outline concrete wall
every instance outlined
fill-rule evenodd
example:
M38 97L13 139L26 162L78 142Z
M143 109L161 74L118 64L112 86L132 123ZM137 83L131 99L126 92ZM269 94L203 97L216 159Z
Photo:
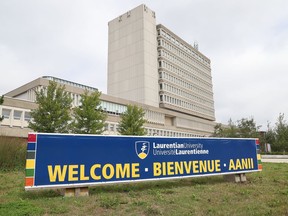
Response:
M157 56L157 49L155 13L144 5L140 5L134 9L120 16L109 22L108 63L108 87L107 91L109 96L110 95L138 102L157 107L159 106L158 91L158 79Z

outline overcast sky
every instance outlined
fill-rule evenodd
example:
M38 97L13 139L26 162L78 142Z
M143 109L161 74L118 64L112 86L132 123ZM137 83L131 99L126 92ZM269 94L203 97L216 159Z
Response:
M211 61L216 117L217 122L227 123L230 118L234 121L244 118L253 117L258 125L263 125L262 129L266 128L267 122L274 124L280 112L288 116L288 0L208 0L148 1L128 0L124 1L114 0L97 1L89 0L0 0L0 96L28 82L45 75L53 76L98 88L103 93L107 93L107 69L108 25L109 21L143 3L155 12L157 23L161 23L174 32L183 39L192 44L197 41L199 45L199 51L208 57Z

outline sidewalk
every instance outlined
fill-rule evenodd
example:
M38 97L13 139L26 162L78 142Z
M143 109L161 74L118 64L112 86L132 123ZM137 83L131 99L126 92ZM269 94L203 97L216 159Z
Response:
M261 161L264 162L280 163L288 163L288 155L261 155Z

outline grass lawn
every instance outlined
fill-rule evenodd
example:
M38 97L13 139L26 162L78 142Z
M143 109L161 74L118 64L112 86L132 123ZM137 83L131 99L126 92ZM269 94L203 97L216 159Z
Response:
M79 197L63 198L58 191L48 190L34 191L24 192L24 171L13 171L8 172L0 171L0 215L10 216L11 215L103 215L193 215L264 215L288 215L288 164L281 164L263 163L263 172L259 172L247 174L247 182L238 184L234 183L225 182L222 176L183 179L181 180L159 181L136 183L108 185L89 188L90 197Z

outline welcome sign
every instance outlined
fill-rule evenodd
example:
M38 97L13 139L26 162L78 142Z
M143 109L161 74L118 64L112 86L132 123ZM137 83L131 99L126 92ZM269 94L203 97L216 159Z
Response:
M179 138L136 136L112 136L90 135L29 133L28 138L26 168L25 189L81 187L109 183L114 183L165 179L241 173L253 172L262 170L261 160L259 152L259 144L257 139L238 139L216 138Z

